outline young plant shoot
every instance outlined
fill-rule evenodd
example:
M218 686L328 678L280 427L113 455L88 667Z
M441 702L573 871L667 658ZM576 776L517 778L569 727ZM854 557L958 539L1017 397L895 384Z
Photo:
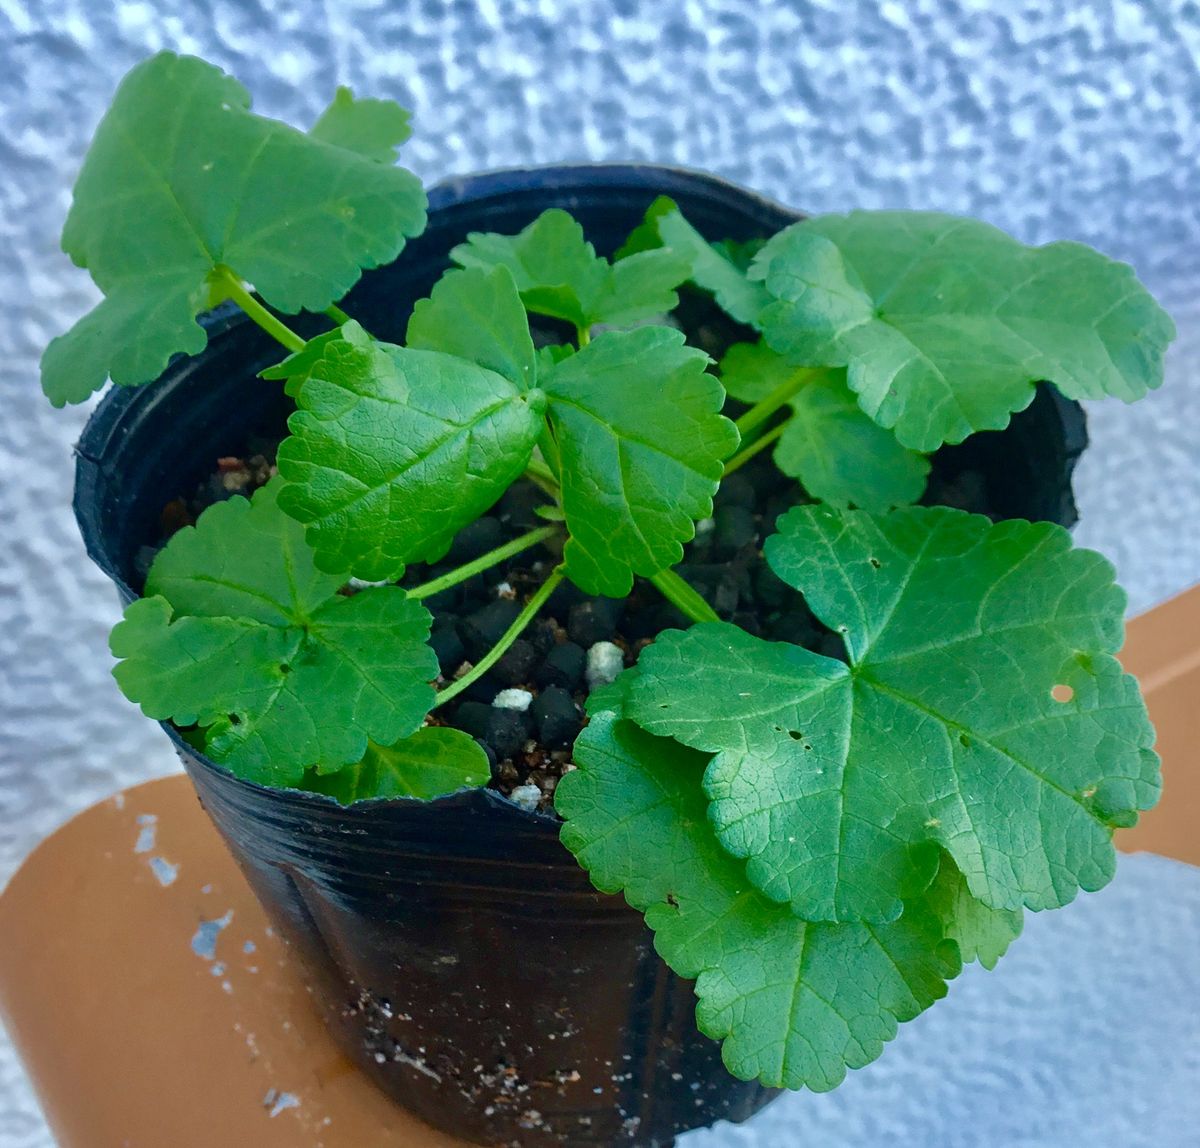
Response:
M132 70L99 128L77 184L62 243L105 298L45 352L42 385L53 403L81 402L109 379L125 387L152 383L173 355L204 349L203 310L230 299L281 345L281 363L245 385L284 388L294 403L273 478L252 495L215 504L166 542L111 640L120 688L152 718L175 723L212 761L257 784L310 789L336 800L425 799L490 782L497 768L464 716L532 634L549 601L654 597L667 624L588 657L588 725L560 747L568 760L553 798L564 841L598 886L643 910L664 961L696 984L699 1022L736 1076L786 1088L828 1089L879 1055L898 1027L940 998L966 961L993 966L1020 931L1023 911L1060 907L1112 878L1115 832L1155 803L1160 785L1153 733L1136 684L1119 666L1125 599L1105 558L1074 546L1062 527L921 504L935 451L1004 426L1048 383L1071 399L1138 398L1159 385L1173 325L1128 268L1074 242L1028 247L983 222L926 212L854 212L809 218L771 236L703 236L670 200L657 200L614 258L597 253L572 215L550 209L516 235L471 234L402 330L368 331L340 308L362 271L395 260L426 222L420 182L394 163L409 117L391 102L356 99L343 88L309 133L254 115L245 89L213 65L163 52ZM721 485L769 471L787 493L782 514L763 515L741 546L772 625L711 597L684 555L709 528ZM429 643L442 602L519 561L522 581L499 587L510 603L489 645L447 659ZM460 561L446 561L461 534L519 486L539 503L525 525ZM718 362L697 344L682 301L727 315ZM324 332L306 342L282 316L327 312ZM513 673L517 708L554 687ZM786 641L789 609L814 619Z

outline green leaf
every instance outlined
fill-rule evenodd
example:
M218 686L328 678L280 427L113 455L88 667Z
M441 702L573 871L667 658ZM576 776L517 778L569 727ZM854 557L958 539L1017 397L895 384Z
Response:
M534 385L536 375L534 350L525 309L511 273L506 267L498 266L486 271L475 269L448 271L436 284L430 297L416 304L407 329L406 343L410 348L440 351L460 356L498 373L524 390Z
M538 374L549 371L552 367L575 353L575 347L569 344L547 344L538 348L536 352L536 362L538 369Z
M199 353L207 339L195 316L209 304L212 275L222 267L251 282L268 304L284 311L321 310L343 296L366 268L390 261L425 224L425 195L413 174L251 113L249 93L233 79L201 60L162 52L134 68L121 84L95 136L77 182L62 245L77 265L87 268L106 297L70 331L52 341L42 359L42 385L53 403L80 402L109 378L130 386L155 379L175 352ZM339 131L366 126L360 110L338 113Z
M706 758L668 740L653 738L609 711L595 714L575 745L576 768L560 781L554 804L566 820L561 837L603 892L623 892L631 905L645 912L660 956L680 975L696 979L698 1026L708 1036L723 1040L722 1059L734 1075L775 1087L833 1089L849 1068L861 1067L877 1057L903 1021L911 1019L946 993L945 982L961 969L954 944L945 942L942 921L918 901L896 922L884 925L807 923L748 887L743 867L722 849L709 824L701 782Z
M345 805L369 799L402 797L430 800L464 789L482 786L490 779L490 768L486 754L477 742L465 732L445 727L427 726L390 747L369 744L363 759L332 774L310 773L305 779L302 788L326 794Z
M809 505L790 510L766 545L768 563L783 580L803 592L816 617L845 637L850 665L791 646L759 640L728 624L708 624L665 634L643 653L628 690L627 714L647 730L715 754L706 778L714 826L726 849L747 860L752 883L806 919L887 921L900 914L902 899L929 886L936 872L939 845L955 860L973 895L995 909L1052 909L1108 882L1115 865L1112 829L1129 824L1158 797L1159 777L1150 724L1135 682L1112 657L1122 643L1124 598L1105 559L1091 551L1072 549L1066 530L1052 524L988 520L944 508L907 508L882 517Z
M1030 248L983 222L934 213L906 212L854 212L813 218L781 231L761 251L752 270L776 300L761 314L761 328L772 347L799 365L848 367L848 382L863 409L911 449L929 451L979 430L1001 428L1033 399L1035 382L1050 379L1070 398L1089 399L1112 395L1131 402L1162 383L1162 354L1174 335L1174 324L1137 280L1132 269L1071 241Z
M293 397L299 392L299 388L308 377L315 365L321 362L328 346L345 338L342 328L338 327L310 338L302 349L289 355L278 363L259 372L259 377L265 380L285 380L285 392Z
M410 113L392 100L368 98L356 99L349 87L339 86L333 100L308 133L313 138L352 151L379 163L390 165L395 163L399 147L411 136Z
M277 508L281 481L275 477L250 500L239 497L214 505L202 513L195 526L178 531L156 557L146 579L145 595L165 598L177 617L242 619L282 628L308 617L333 600L346 581L344 573L327 574L316 568L300 527Z
M665 246L659 233L658 222L663 216L679 210L675 201L667 196L658 196L646 210L643 220L630 233L623 245L617 251L614 258L619 260L641 252L660 249Z
M450 257L461 266L486 270L503 265L512 273L527 310L567 321L583 331L598 323L627 325L671 311L679 301L674 289L688 276L684 262L666 250L643 251L613 264L596 254L578 222L561 209L549 209L516 236L471 232L466 243L454 248Z
M930 465L926 456L903 447L892 432L878 425L861 410L846 384L844 369L813 371L796 367L761 342L733 344L721 362L721 379L730 395L751 403L761 400L794 377L805 376L790 403L791 415L774 451L774 461L782 472L798 479L812 497L839 506L855 505L876 512L917 501L923 493Z
M964 964L977 960L987 969L993 969L1013 941L1020 936L1023 925L1022 910L1000 910L991 908L971 895L962 875L949 857L943 856L937 877L924 900L946 925L947 936L957 944Z
M709 516L725 460L738 446L737 428L720 414L725 395L719 381L706 371L707 355L685 344L682 332L652 325L626 332L605 332L544 375L539 383L549 397L549 420L562 455L562 502L570 534L564 554L570 578L587 593L623 598L631 590L634 573L648 577L681 561L682 543L694 537L694 520Z
M418 729L433 702L437 660L426 643L431 621L428 611L394 587L369 589L347 598L337 593L342 580L317 570L300 528L277 507L279 482L274 480L248 500L235 498L207 509L195 525L176 534L154 562L147 585L149 597L132 602L112 634L111 650L120 661L113 672L124 693L154 719L206 726L208 753L243 778L271 785L294 784L308 767L333 771L363 758L368 739L390 745Z
M446 552L455 533L489 508L525 469L542 425L546 398L539 391L523 391L509 379L457 357L433 351L400 348L374 342L354 323L347 323L341 340L330 342L298 390L298 411L289 418L290 435L279 447L278 466L287 483L280 496L281 508L308 527L307 537L321 570L346 571L369 581L395 580L409 562L437 560Z
M746 271L726 251L711 244L677 211L662 214L657 221L660 236L667 249L675 252L688 262L690 280L702 289L711 293L720 307L736 321L755 326L762 310L772 299L762 284L749 278Z

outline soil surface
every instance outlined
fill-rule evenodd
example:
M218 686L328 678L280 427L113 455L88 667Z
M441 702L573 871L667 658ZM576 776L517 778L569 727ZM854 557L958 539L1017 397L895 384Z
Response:
M573 742L584 725L584 704L590 689L613 680L664 629L686 627L689 620L648 582L638 579L627 600L590 597L564 581L532 624L486 675L433 715L432 721L466 731L484 748L492 768L492 786L525 808L552 814L554 787L571 766ZM779 515L808 499L798 484L775 469L766 452L724 480L715 498L713 517L701 521L677 571L711 604L720 617L764 638L795 643L830 657L845 658L842 639L816 620L800 595L770 571L760 549ZM431 643L438 656L442 685L462 675L498 640L561 556L541 546L423 601L433 615ZM487 514L459 532L443 561L410 567L400 585L411 587L429 581L546 522L534 512L550 500L535 484L519 480ZM162 511L162 541L138 554L143 573L164 541L215 502L252 493L274 474L275 442L249 442L244 456L217 459L213 472L192 493L175 498ZM924 501L989 514L983 475L940 465L937 457ZM710 306L696 313L681 309L693 341L718 359L732 340L749 337Z

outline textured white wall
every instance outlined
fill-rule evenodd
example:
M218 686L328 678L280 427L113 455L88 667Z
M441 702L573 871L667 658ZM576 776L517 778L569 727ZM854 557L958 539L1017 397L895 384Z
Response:
M52 412L38 394L36 360L45 342L91 304L92 288L56 248L71 183L93 128L121 73L162 46L203 54L244 79L262 110L307 125L339 81L367 94L394 96L417 111L407 162L429 180L485 167L578 159L647 159L701 166L815 211L857 206L921 206L978 214L1030 241L1079 238L1132 263L1176 316L1181 334L1163 391L1133 409L1115 403L1092 409L1093 448L1079 471L1080 539L1113 555L1137 608L1150 604L1200 577L1200 203L1200 10L1194 0L892 0L888 2L711 0L315 0L288 4L249 0L0 0L0 296L11 312L0 336L0 882L39 838L73 812L122 785L175 768L164 739L121 700L109 677L105 635L117 612L113 593L85 559L68 509L72 444L85 412ZM1171 1148L1194 1142L1200 1069L1198 874L1164 864L1133 862L1113 889L1064 914L1036 921L1008 964L990 978L968 976L949 1003L911 1027L881 1063L829 1098L791 1097L746 1130L698 1135L693 1148L733 1145L786 1148L808 1137L820 1145L1055 1146L1070 1143ZM39 1148L50 1143L10 1053L0 1047L0 1147Z

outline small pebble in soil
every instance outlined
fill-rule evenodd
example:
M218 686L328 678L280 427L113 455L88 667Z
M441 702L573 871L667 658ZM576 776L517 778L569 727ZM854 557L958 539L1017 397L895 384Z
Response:
M532 703L531 713L536 725L539 738L544 746L551 749L567 748L571 745L582 727L582 715L570 692L558 686L551 686L542 690Z
M458 728L484 743L488 742L486 734L493 707L477 701L469 700L463 702L459 705L454 718L454 725Z
M521 808L528 812L536 812L542 797L542 791L536 784L523 784L514 788L510 794L510 800Z
M527 682L540 659L537 649L531 642L523 638L517 638L495 664L490 672L496 680L505 685L516 686Z
M465 659L465 649L454 622L439 620L432 629L429 642L437 657L442 675L447 678L452 677L455 671Z
M501 691L497 694L492 703L494 708L509 709L523 712L529 709L533 699L532 693L528 690L515 688L509 688Z
M500 759L513 758L520 752L532 731L532 723L525 712L518 710L491 706L484 733L484 740L491 744Z
M571 640L586 648L601 641L610 639L616 634L625 609L625 603L617 599L599 597L577 603L570 608L567 626L567 632Z
M724 478L714 498L715 507L738 507L753 509L757 503L758 493L752 481L743 474L737 473Z
M482 556L486 552L499 546L505 541L504 528L498 517L484 516L463 528L456 534L444 561L453 568Z
M744 506L735 504L719 506L715 513L714 547L717 558L731 558L739 551L755 542L757 535L757 526L752 511Z
M588 651L587 656L586 678L589 688L593 690L614 681L624 667L624 655L620 647L609 641L596 642Z
M459 633L470 659L474 661L480 658L495 646L503 635L515 621L520 612L520 604L514 600L497 599L463 619L459 625Z
M542 666L537 672L535 680L540 687L558 686L568 690L578 689L584 678L587 654L581 646L574 642L567 641L553 647L546 656Z

